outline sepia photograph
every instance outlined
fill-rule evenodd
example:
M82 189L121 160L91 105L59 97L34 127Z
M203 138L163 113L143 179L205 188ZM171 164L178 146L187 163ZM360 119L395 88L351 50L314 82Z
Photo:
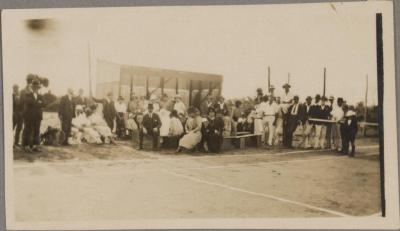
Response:
M251 228L399 228L399 207L393 9L392 1L367 2L191 6L149 6L90 8L12 9L2 11L2 35L6 213L8 229L92 229Z

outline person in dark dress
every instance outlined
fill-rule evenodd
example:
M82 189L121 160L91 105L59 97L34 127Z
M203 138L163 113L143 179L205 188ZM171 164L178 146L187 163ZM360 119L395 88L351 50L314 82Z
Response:
M138 150L143 149L143 139L145 135L152 137L153 143L153 150L158 150L159 139L160 133L160 128L162 124L160 118L157 114L153 112L153 104L148 104L148 112L145 116L144 114L143 120L141 124L139 124L139 146Z
M222 118L216 117L216 113L215 110L211 109L208 114L208 127L207 132L208 130L207 137L208 151L214 153L219 153L222 145L223 138L223 134L224 122Z
M34 79L32 82L32 92L26 93L24 97L23 114L24 123L23 140L23 147L26 152L40 152L39 146L40 142L39 138L40 132L40 126L43 115L43 107L44 105L42 95L39 94L40 84L38 79Z
M21 130L22 130L23 122L23 106L21 100L19 89L18 85L14 85L13 88L13 130L15 130L14 143L15 146L19 146L19 142Z
M68 140L71 134L72 120L75 116L75 104L73 96L73 90L68 88L66 96L61 97L59 107L58 114L61 124L61 128L64 133L65 137L65 138L62 144L65 145L69 145Z
M300 126L301 124L301 114L303 109L303 105L299 103L299 97L294 95L293 100L294 100L292 105L288 108L287 118L287 122L285 128L284 126L285 132L285 136L283 140L284 147L293 148L292 142L293 140L293 134L296 130L299 124Z

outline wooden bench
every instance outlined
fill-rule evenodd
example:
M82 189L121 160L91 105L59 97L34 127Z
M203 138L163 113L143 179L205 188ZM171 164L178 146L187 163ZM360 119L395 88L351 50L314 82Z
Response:
M256 144L256 145L258 148L261 144L261 134L254 134L246 132L242 133L240 133L238 132L236 136L227 136L223 138L226 139L239 139L239 147L240 149L244 149L246 146L246 140L251 137L257 137Z

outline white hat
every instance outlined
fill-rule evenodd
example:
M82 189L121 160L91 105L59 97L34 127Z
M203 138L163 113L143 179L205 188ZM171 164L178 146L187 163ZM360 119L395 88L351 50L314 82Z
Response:
M206 118L202 118L202 122L207 122L209 120Z
M349 110L348 112L347 110L346 117L355 116L356 114L353 110Z

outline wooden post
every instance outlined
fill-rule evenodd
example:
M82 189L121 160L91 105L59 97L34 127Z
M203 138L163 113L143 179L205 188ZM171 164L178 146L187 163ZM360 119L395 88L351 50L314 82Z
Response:
M270 68L268 65L268 92L271 93L270 88L271 84L270 86Z
M325 96L326 92L326 67L324 67L323 83L323 96Z
M368 98L368 75L366 75L366 88L365 95L364 110L364 122L367 122L367 118L368 104L368 100L367 102ZM366 128L365 130L366 126L365 128L364 126L363 135L366 136Z
M179 89L178 91L179 87L179 81L177 77L176 78L176 83L175 87L176 93L177 95L179 93Z
M91 99L93 96L92 91L92 87L91 72L91 56L90 43L88 43L88 73L89 77L88 75L89 79L89 95Z
M131 72L130 78L131 76L130 81L130 94L129 96L130 98L133 92L133 77Z
M290 73L288 73L287 84L290 84Z
M163 97L164 93L164 77L162 77L161 76L160 81L161 94Z
M149 89L149 78L150 77L146 76L146 99L148 100L150 98Z
M193 82L194 81L190 80L189 85L189 106L192 106L192 94L193 86Z

